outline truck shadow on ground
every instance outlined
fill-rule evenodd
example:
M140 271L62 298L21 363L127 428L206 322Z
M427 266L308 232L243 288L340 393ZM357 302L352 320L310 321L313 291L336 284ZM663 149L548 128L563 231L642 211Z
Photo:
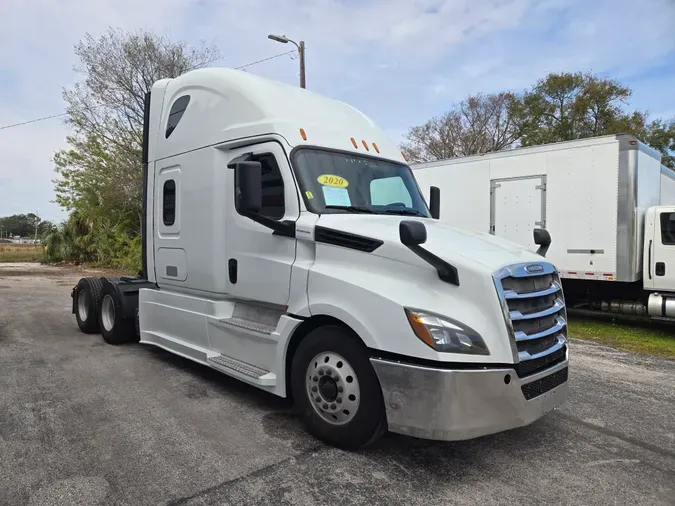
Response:
M286 441L295 450L305 452L329 447L308 434L299 416L294 412L292 400L281 398L223 374L208 367L160 349L142 345L137 345L155 360L162 362L164 366L177 368L187 374L190 379L179 384L182 395L194 400L205 399L214 396L225 396L252 409L261 411L263 431L270 437ZM555 411L530 426L466 441L449 442L426 440L391 433L387 433L380 441L359 451L362 456L395 458L407 464L423 464L426 468L432 460L439 459L444 461L469 458L474 460L483 453L487 454L498 449L508 453L522 447L525 440L530 451L549 446L551 424L558 425Z

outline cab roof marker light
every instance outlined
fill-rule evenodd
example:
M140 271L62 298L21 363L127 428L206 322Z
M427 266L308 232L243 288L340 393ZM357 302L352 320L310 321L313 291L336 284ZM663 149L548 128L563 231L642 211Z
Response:
M355 139L352 136L351 140L352 144L353 144L354 148L358 149L358 145Z
M364 147L367 151L369 151L369 147L365 140L362 140L362 143Z
M306 141L307 140L307 136L305 130L302 128L300 128L299 131L302 138L302 139Z
M379 148L376 143L372 142L374 143L372 143L373 147L377 153L381 153L380 152Z
M401 154L403 158L406 162L408 161L406 156L404 152L402 151L401 150Z

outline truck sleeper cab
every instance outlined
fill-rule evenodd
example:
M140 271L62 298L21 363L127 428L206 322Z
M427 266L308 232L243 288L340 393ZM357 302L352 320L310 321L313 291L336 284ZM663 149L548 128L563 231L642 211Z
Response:
M230 69L201 69L155 83L145 100L143 270L139 278L83 278L73 290L73 312L83 333L100 332L111 345L137 339L208 366L274 394L292 397L310 433L340 448L355 449L376 440L387 430L429 439L462 440L530 424L563 402L568 396L568 353L565 303L557 271L543 256L490 235L461 231L437 221L438 193L432 192L431 211L402 155L373 122L353 107L304 90ZM542 254L551 238L537 231Z

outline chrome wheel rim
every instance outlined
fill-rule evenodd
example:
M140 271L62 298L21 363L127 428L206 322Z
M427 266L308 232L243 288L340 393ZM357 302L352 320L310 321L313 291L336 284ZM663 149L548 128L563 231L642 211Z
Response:
M316 355L310 362L306 372L306 390L310 403L317 414L324 420L332 425L343 425L351 421L356 414L360 403L360 389L358 379L354 370L347 360L335 352L325 352Z
M88 297L86 291L83 289L81 289L78 294L77 305L78 314L81 321L86 321L88 317L89 312L88 307Z
M112 298L109 294L106 294L102 302L101 312L102 322L103 326L106 331L112 331L114 326L115 316L115 309L114 302Z

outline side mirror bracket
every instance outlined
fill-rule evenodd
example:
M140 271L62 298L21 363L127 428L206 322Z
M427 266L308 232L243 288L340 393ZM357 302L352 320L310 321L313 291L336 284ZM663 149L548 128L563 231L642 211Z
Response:
M439 277L442 281L459 286L459 281L457 268L432 253L421 246L427 241L427 232L425 224L420 221L406 220L402 220L399 225L399 235L401 243L426 262L436 269Z
M549 232L545 229L538 228L533 230L533 236L535 244L539 246L536 253L544 257L549 249L551 242L551 237Z

